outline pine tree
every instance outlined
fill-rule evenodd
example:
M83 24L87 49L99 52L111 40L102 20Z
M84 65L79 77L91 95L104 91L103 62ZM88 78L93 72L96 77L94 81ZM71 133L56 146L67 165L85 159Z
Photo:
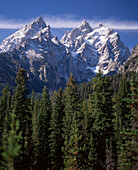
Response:
M125 75L124 75L121 80L119 84L119 90L117 96L117 101L118 109L116 111L117 114L119 114L118 117L119 117L118 120L119 118L120 129L127 128L129 123L131 122L129 122L130 118L129 117L130 113L130 109L128 108L129 100L127 100L131 97L129 96L130 92L130 86L127 80Z
M89 136L88 150L88 159L87 160L88 164L88 168L92 168L90 169L94 170L98 167L96 165L97 161L97 157L96 144L96 139L95 141L93 136L95 136L91 133L89 134L90 138Z
M65 145L66 145L65 149L66 155L65 164L66 168L73 169L77 169L82 168L81 165L82 164L81 159L81 155L80 153L82 150L81 146L82 136L80 132L79 126L79 122L77 122L78 120L76 118L76 114L74 114L72 120L70 135L70 137L68 141L67 141L65 137Z
M9 114L11 106L11 90L7 87L5 88L4 89L2 93L2 96L0 100L0 152L1 154L2 153L2 149L1 151L2 146L2 142L3 134L7 132L9 128ZM2 160L2 155L0 154L0 159L1 160ZM1 163L1 161L0 161L0 165ZM8 121L5 121L6 120Z
M31 100L30 109L33 115L34 103L35 103L34 90L32 90Z
M20 159L18 158L16 163L17 167L15 168L20 169L27 169L31 167L31 163L32 145L32 117L30 109L30 98L29 100L28 95L27 82L28 78L25 70L23 69L22 69L18 71L17 76L15 81L17 85L15 88L15 93L13 98L14 100L13 105L13 109L15 113L16 117L19 122L19 133L21 130L22 134L22 138L23 138L20 142L21 146L21 150Z
M125 130L124 128L122 132L123 140L123 141L121 145L119 159L119 168L117 168L121 170L124 169L128 170L130 169L134 170L138 168L138 164L137 160L138 154L137 148L138 148L138 130L137 131L138 123L138 118L137 113L138 115L138 109L137 105L138 101L137 102L138 86L138 81L134 80L132 80L131 87L131 101L130 105L131 111L131 126L128 126Z
M130 106L129 108L130 102L130 88L129 84L125 75L124 75L120 80L118 93L115 93L114 96L113 100L114 104L115 117L114 121L115 129L115 138L117 151L118 159L118 165L120 164L120 160L121 148L124 144L124 136L126 132L125 132L130 126L131 121L130 120L131 116L130 111Z
M66 85L67 87L64 94L65 111L65 115L63 120L64 126L63 130L64 132L64 145L63 149L64 157L64 162L65 168L78 168L82 165L80 164L82 156L81 152L83 144L81 141L82 135L82 126L80 122L81 122L82 115L80 109L80 102L76 87L76 82L72 74L71 74Z
M32 135L33 151L32 158L33 156L33 169L35 170L39 169L38 157L39 155L39 139L38 134L39 130L38 132L39 125L39 121L38 117L39 119L40 107L40 99L38 98L39 99L34 99L34 96L32 92L31 104L32 103L31 107L32 109L32 127L33 131Z
M50 146L50 153L51 163L52 167L51 168L56 170L59 169L63 168L63 160L62 156L63 138L62 136L63 132L62 128L63 126L64 106L63 101L63 96L62 89L59 89L58 93L56 92L54 92L54 96L55 100L53 104L53 109L51 117L50 126L50 131L51 133L49 137L51 139L49 140Z
M1 112L0 117L0 139L2 139L3 127L4 120L6 116L8 116L10 110L11 104L11 90L7 87L5 88L4 89L2 93L2 96L0 100L0 114Z
M83 169L87 169L89 168L94 169L95 167L97 156L95 147L95 143L91 129L93 123L91 119L91 115L89 114L88 107L88 101L83 101L82 114L83 114L82 118L83 116L82 123L82 136L84 144L83 151L83 166L82 164Z
M92 128L91 129L96 146L97 158L97 163L96 168L99 168L104 169L106 165L107 167L106 156L106 147L110 141L112 137L113 131L113 122L112 124L113 116L113 110L112 105L113 107L112 100L112 92L110 88L111 84L110 79L109 77L103 77L101 73L100 72L96 75L97 77L98 78L94 78L93 81L93 92L89 99L89 111L91 115Z
M131 162L131 166L129 166L133 169L136 169L138 166L138 160L137 162L138 154L138 149L137 151L138 145L138 79L134 80L136 79L132 80L131 87L131 105L132 103L131 108L131 129L132 127L131 131L132 141L130 149L131 147L131 159L130 157Z
M65 91L64 96L65 110L64 108L65 112L64 123L66 129L65 130L66 135L65 133L65 135L69 136L72 120L73 115L77 110L78 112L80 108L79 103L79 96L77 95L76 82L71 72L70 78L69 76L68 83L65 85L67 86Z
M89 150L89 146L88 148L89 144L89 132L90 134L89 127L90 129L89 125L89 121L88 110L88 104L86 100L84 102L83 100L82 109L82 138L84 142L83 153L82 151L83 155L83 167L84 169L88 168L88 162Z
M3 133L3 142L2 146L3 152L2 151L3 161L3 166L4 170L5 168L9 170L14 170L15 168L15 160L18 159L18 155L19 155L21 150L21 146L18 142L22 140L21 131L19 131L19 122L16 118L16 116L14 112L14 109L12 113L11 111L9 114L9 119L11 120L8 132L7 132L5 128L5 133ZM6 117L5 120L6 121L7 121Z
M50 133L49 129L50 127L51 111L51 103L50 101L48 92L46 86L45 86L42 93L42 97L40 102L41 104L40 113L38 119L38 131L39 147L38 164L40 170L43 169L48 169L50 166L50 160L49 156L50 152L49 145L49 137Z

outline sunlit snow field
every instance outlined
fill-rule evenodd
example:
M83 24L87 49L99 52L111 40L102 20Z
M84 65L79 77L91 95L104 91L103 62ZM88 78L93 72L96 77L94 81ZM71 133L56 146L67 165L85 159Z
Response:
M132 49L138 42L138 30L114 30L118 32L122 41L124 42L125 46L127 46L131 51ZM18 30L16 29L0 29L0 45L4 39L16 31ZM69 28L51 28L52 35L56 35L60 40L61 38L67 30L72 30L71 28L67 29Z

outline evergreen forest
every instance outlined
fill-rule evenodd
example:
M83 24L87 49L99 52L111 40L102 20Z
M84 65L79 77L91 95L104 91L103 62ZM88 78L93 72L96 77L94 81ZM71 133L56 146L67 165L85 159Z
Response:
M123 75L119 74L112 77L103 75L100 71L96 75L90 82L85 82L78 85L72 74L70 76L66 85L65 89L59 89L59 91L54 91L53 94L49 94L46 86L45 85L40 95L34 93L36 92L28 90L28 79L26 71L23 68L18 71L15 81L16 85L13 92L9 87L5 87L0 98L0 170L84 170L138 170L138 82L136 73L129 72Z

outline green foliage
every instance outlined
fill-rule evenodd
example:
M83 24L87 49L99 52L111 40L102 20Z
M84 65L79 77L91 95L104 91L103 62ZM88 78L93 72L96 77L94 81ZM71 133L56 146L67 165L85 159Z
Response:
M33 161L33 169L38 169L38 164L39 148L39 136L38 138L39 133L38 135L39 129L38 131L39 125L39 121L40 105L40 99L38 98L39 99L34 99L34 95L32 91L31 105L32 111L32 127L33 131L32 136L33 150L32 154L33 158L32 157Z
M67 168L71 168L76 169L80 168L81 159L81 155L82 156L80 152L81 152L83 148L81 146L81 142L82 136L79 129L79 122L77 122L76 117L76 116L74 113L72 120L71 129L70 136L68 140L67 141L65 136L65 149L64 153L66 150L66 155L64 161L66 169Z
M50 126L51 110L51 103L50 101L48 92L46 86L45 86L42 93L42 97L40 101L41 105L40 109L40 113L38 117L38 136L39 144L39 148L38 163L39 169L45 169L49 168L50 164L49 153L50 155L49 142L49 138L50 132L49 130Z
M110 81L109 77L102 77L102 75L103 74L99 73L97 74L97 78L93 79L93 92L91 96L90 97L89 108L92 110L89 110L91 114L93 121L93 130L99 133L99 135L107 137L111 135L112 131L111 131L113 127L112 122L113 117L112 98L112 92L110 88Z
M54 169L59 169L63 168L63 161L62 157L63 153L62 154L63 139L62 135L63 133L62 129L63 127L63 121L64 111L63 96L62 89L59 89L58 94L55 90L54 94L54 98L53 109L50 122L50 126L49 131L50 129L50 134L49 138L50 138L49 142L50 148L51 168Z
M127 137L125 140L126 135L126 131L130 128L131 120L130 105L131 96L130 93L130 85L125 75L121 78L120 79L118 92L114 94L113 100L114 104L114 113L115 117L114 122L115 133L116 149L118 150L116 150L118 158L118 166L122 160L122 152L122 148L124 148L124 144L127 139Z
M65 168L79 168L81 165L80 161L81 163L82 154L81 152L83 148L82 146L83 146L81 142L82 136L81 132L82 126L80 122L81 122L82 115L80 109L81 108L80 106L79 97L77 93L76 84L76 82L72 74L71 74L68 80L67 87L65 91L64 97L65 109L65 115L63 119L64 127L63 129L64 133L64 145L63 149L64 157L64 162Z
M29 96L28 85L28 79L25 69L20 69L17 74L15 90L13 96L11 91L7 86L3 91L2 97L0 99L0 168L12 170L17 169L25 170L28 169L40 170L47 169L89 169L94 170L98 169L103 170L129 169L136 170L138 166L137 159L138 154L137 149L138 133L137 129L138 123L138 111L137 90L138 82L135 74L129 73L123 76L121 75L117 75L113 77L104 76L99 72L95 78L90 82L77 85L73 75L71 74L66 85L67 87L63 93L61 88L58 92L54 92L50 99L46 86L44 88L40 98L32 91L31 99Z
M12 106L18 121L19 119L19 131L21 131L23 140L20 141L21 147L21 151L20 157L17 161L17 170L20 166L22 169L26 169L26 168L31 166L31 157L28 155L31 155L32 149L32 116L30 108L30 100L28 97L27 80L28 80L26 72L24 69L22 69L18 71L17 75L16 80L15 79L17 85L15 88L15 92L13 98L13 106Z
M138 138L138 129L137 131L138 125L138 108L137 103L138 103L137 99L138 91L138 81L133 79L131 83L131 102L129 106L131 109L131 123L128 127L123 129L122 133L123 137L123 141L120 149L119 162L119 168L117 168L121 170L124 169L134 169L134 170L138 168L138 164L137 160L138 154L137 147L138 149L138 142L137 144Z
M92 81L88 82L85 82L77 85L77 91L79 94L82 100L85 100L89 98L89 94L93 93L92 92Z
M19 157L18 156L20 153L21 149L21 145L18 143L22 140L21 131L19 131L19 122L16 118L16 116L13 111L13 113L10 113L10 117L11 121L8 133L7 134L6 128L3 134L3 138L2 151L3 149L2 156L4 161L3 162L3 167L8 169L9 170L14 170L15 166L14 165L15 159ZM4 120L7 121L7 119Z
M9 128L9 121L10 123L9 117L9 113L11 105L11 90L7 87L3 89L2 96L0 100L0 153L2 153L2 148L3 134L7 132ZM0 160L3 160L2 159L2 155L0 155ZM0 165L1 165L1 161L0 161Z
M113 122L112 124L113 118L113 111L112 96L112 92L110 88L111 86L110 78L108 77L103 77L101 73L98 73L96 78L93 79L93 92L90 96L89 101L89 112L91 116L91 131L92 131L97 154L97 163L96 167L101 169L105 167L106 157L106 149L107 144L110 140L113 134Z

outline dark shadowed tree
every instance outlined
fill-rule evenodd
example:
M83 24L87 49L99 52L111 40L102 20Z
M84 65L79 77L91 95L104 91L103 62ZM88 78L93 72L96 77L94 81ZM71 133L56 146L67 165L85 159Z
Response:
M55 98L53 105L53 109L51 117L50 126L50 137L49 135L50 141L49 139L50 147L50 154L51 164L51 168L57 170L55 169L59 169L63 168L63 160L62 155L63 155L62 151L63 143L64 141L62 136L63 134L63 129L62 131L63 123L64 109L63 98L63 94L62 89L58 89L60 90L57 93L55 90L54 94L54 98Z
M15 88L15 92L13 98L13 109L17 119L19 122L19 133L21 130L22 136L22 140L20 141L21 149L21 153L16 161L17 169L26 169L31 168L32 160L31 161L32 147L32 117L30 107L30 99L28 96L29 92L27 88L27 81L28 79L26 71L23 69L19 69L21 70L18 70L17 76L15 81L17 85Z
M50 132L49 127L50 129L51 110L51 103L50 101L48 92L46 86L45 86L42 93L42 97L40 101L41 106L40 107L40 112L38 118L38 131L39 147L38 162L38 166L40 170L47 169L50 167L50 161L49 154L50 156L49 142L49 138Z

